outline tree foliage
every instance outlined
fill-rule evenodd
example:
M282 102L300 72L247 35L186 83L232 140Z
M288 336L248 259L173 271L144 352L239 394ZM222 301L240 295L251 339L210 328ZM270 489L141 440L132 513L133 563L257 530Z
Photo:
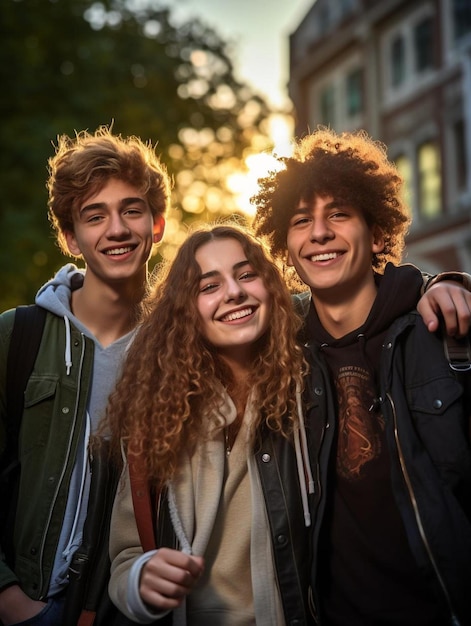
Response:
M47 160L53 153L56 136L112 123L114 131L123 135L134 134L152 142L174 177L175 187L172 212L168 217L167 245L181 240L181 223L199 219L207 220L236 211L234 200L224 184L230 169L240 168L243 155L256 137L264 136L263 121L269 112L265 102L234 77L230 47L212 30L197 20L176 27L169 9L150 0L3 0L0 4L0 82L3 92L0 104L2 123L1 129L0 182L3 200L0 206L0 309L32 300L37 289L64 260L59 253L47 221L47 198L46 194Z

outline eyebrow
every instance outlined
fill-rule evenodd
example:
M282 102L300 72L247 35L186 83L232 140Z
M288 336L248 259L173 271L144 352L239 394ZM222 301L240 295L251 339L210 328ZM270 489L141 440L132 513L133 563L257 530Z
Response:
M213 277L218 275L221 273L217 270L213 270L201 275L200 276L200 280ZM232 268L233 272L247 265L250 265L250 262L248 260L244 260L235 264Z
M96 210L106 209L109 203L103 202L98 202L86 205L79 210L79 216L81 216L85 213ZM130 205L138 203L145 205L145 200L140 197L130 197L126 198L123 198L119 203L120 208L124 208Z
M335 199L330 202L325 204L324 209L327 210L332 208L336 208L347 204L347 202L340 199ZM306 200L306 205L297 207L293 209L293 214L302 213L310 213L310 209Z

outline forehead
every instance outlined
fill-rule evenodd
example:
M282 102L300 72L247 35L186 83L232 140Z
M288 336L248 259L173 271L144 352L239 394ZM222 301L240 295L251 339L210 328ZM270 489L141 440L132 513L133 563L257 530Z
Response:
M222 239L216 239L208 242L199 247L195 254L195 259L201 270L202 274L216 271L218 272L231 271L236 265L247 261L247 256L240 242L232 238L226 238Z
M302 195L297 202L294 207L295 210L301 208L313 208L317 206L326 207L340 202L336 200L332 194L326 194L313 193L309 195Z
M128 198L139 198L144 200L145 198L144 194L135 185L120 179L111 178L104 182L104 184L96 188L93 193L85 198L82 202L82 206L95 203L101 203L106 204L116 202Z
M293 208L293 213L310 213L326 211L324 212L339 210L348 209L349 214L354 214L363 217L364 213L364 210L354 204L349 200L331 195L321 195L317 194L307 198L301 198Z

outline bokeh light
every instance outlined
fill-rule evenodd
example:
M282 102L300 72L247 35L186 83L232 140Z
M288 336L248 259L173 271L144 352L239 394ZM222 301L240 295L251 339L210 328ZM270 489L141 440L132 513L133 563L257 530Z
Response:
M253 152L247 155L244 161L246 171L234 171L227 178L228 189L234 194L236 204L241 211L251 216L255 213L255 207L251 204L250 199L258 190L258 180L273 171L277 171L283 167L277 157L287 157L291 155L293 147L292 143L294 124L292 117L284 114L272 114L267 121L268 133L273 146L271 150L257 153Z

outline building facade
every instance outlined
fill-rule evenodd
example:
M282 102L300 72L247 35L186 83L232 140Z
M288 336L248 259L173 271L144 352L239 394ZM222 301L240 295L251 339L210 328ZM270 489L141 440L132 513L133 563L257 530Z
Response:
M317 0L290 37L290 68L289 91L296 113L296 134L299 138L319 125L327 125L337 131L363 129L387 145L389 158L396 163L406 182L405 191L413 217L404 260L434 273L444 269L471 271L471 0Z

